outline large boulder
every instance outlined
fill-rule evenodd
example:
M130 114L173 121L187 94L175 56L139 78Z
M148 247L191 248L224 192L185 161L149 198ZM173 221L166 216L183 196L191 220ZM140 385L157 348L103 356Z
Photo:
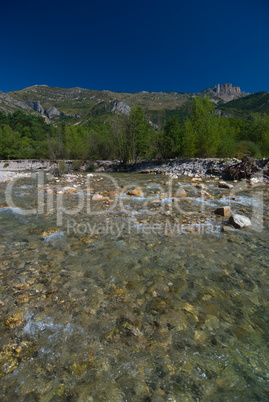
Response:
M222 206L224 207L220 207L215 210L214 213L221 216L226 217L231 215L231 211L229 206Z
M245 216L237 214L233 215L229 218L229 223L237 229L241 229L242 228L251 226L251 222L249 218Z

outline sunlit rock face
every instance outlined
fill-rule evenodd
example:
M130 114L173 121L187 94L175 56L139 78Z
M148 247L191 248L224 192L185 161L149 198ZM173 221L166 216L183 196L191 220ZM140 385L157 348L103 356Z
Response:
M209 95L217 96L219 98L226 102L242 97L248 95L248 93L242 92L240 88L240 87L237 86L233 87L231 83L227 83L225 84L221 84L223 85L218 84L206 90Z

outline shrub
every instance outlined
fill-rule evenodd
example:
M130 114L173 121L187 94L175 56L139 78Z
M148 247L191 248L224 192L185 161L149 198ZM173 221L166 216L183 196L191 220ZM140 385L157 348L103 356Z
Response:
M94 162L91 161L87 163L85 170L85 172L93 172L95 171Z
M237 158L242 159L243 156L245 155L249 155L254 158L261 158L261 152L259 147L258 146L258 145L251 141L240 141L238 144Z
M55 168L53 172L54 176L61 176L66 173L67 173L68 170L65 162L63 161L59 161L58 164L59 165Z
M76 171L80 170L81 166L83 165L83 161L81 160L73 160L72 163L72 169Z

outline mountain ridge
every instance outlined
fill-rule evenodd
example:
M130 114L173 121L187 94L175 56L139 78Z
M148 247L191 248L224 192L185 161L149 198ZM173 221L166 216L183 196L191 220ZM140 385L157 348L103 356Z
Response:
M191 107L193 97L198 96L208 96L223 112L223 116L230 108L224 106L233 101L237 101L253 95L243 91L238 87L233 87L232 84L219 84L196 93L184 92L145 91L135 92L118 92L106 90L94 90L77 87L70 88L50 87L44 84L38 85L37 84L18 91L11 91L6 93L0 92L0 111L7 114L16 110L20 110L41 115L48 121L56 125L64 123L78 124L84 120L93 116L99 118L111 113L128 114L131 107L140 106L148 117L156 124L162 124L170 115L178 115L182 120L187 114Z

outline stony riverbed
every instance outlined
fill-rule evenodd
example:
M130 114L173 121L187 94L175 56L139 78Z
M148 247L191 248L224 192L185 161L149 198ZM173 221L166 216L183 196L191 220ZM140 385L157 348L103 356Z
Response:
M235 182L231 188L220 187L219 180L130 174L71 174L56 178L41 172L38 176L20 178L12 184L2 183L0 196L1 250L0 263L0 399L24 401L196 401L269 400L268 345L269 322L268 309L269 296L268 251L268 184L264 182ZM214 213L216 208L230 206L231 212L249 217L252 226L236 230L227 222L228 218Z

